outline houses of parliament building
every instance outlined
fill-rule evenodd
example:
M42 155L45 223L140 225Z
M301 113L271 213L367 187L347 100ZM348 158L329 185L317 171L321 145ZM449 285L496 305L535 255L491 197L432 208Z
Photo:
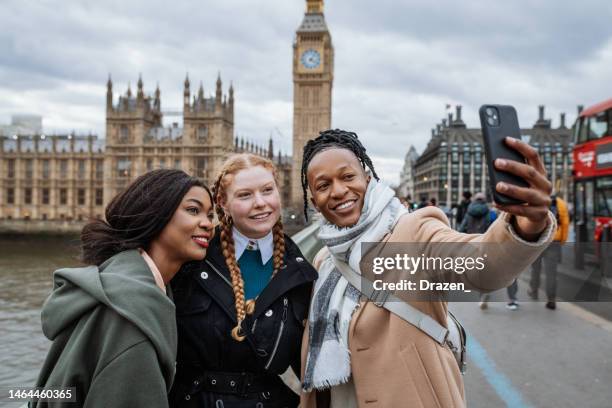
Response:
M183 126L173 125L165 128L162 124L160 89L156 89L153 96L145 96L142 79L139 78L135 95L130 88L114 102L112 81L108 79L106 101L106 139L100 139L94 135L46 135L41 132L28 135L0 135L0 219L62 220L81 220L103 216L105 205L139 175L156 168L174 168L183 170L211 184L224 160L233 152L248 152L268 157L278 163L281 185L290 174L287 157L273 157L272 141L264 148L234 137L234 98L232 85L223 96L221 78L217 79L214 97L205 98L202 85L192 97L189 79L185 79L183 97Z
M159 86L151 96L145 94L142 78L138 79L135 94L129 86L125 93L115 99L111 78L107 82L106 105L106 138L101 139L94 135L45 135L41 126L28 127L15 123L0 130L0 220L84 220L94 217L103 217L106 204L140 174L159 168L174 168L183 170L211 185L225 159L235 152L249 152L272 159L277 166L281 198L286 208L299 207L303 203L300 181L301 151L306 141L331 125L331 93L333 77L333 49L323 13L323 0L306 0L306 11L293 43L293 87L294 91L293 140L293 157L275 155L271 138L267 146L257 146L234 136L234 90L231 85L224 95L221 78L217 78L214 95L206 98L202 85L194 91L188 77L184 80L182 125L163 126Z

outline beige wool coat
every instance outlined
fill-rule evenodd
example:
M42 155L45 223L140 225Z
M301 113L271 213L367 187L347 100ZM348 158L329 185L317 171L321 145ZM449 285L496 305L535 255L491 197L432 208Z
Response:
M383 308L379 307L368 301L361 301L360 306L352 316L349 331L349 347L351 355L351 370L359 408L382 407L386 408L409 407L413 408L462 407L466 405L466 401L462 376L452 353L447 347L442 346L415 327ZM519 237L510 224L511 215L503 213L484 234L464 234L451 229L443 212L435 207L427 207L402 217L392 232L383 240L387 242L436 242L495 243L500 245L488 245L487 276L478 276L478 271L461 275L453 273L447 280L464 282L466 287L483 292L500 289L508 285L539 256L552 240L555 224L555 218L549 212L548 225L537 242L526 242ZM409 302L415 307L428 314L446 327L447 303L442 301L430 302ZM308 393L302 392L300 407L305 408L316 407L316 390ZM308 326L304 334L302 348L302 380L308 349ZM325 248L316 256L315 267L329 254ZM466 245L466 252L473 251L478 245Z

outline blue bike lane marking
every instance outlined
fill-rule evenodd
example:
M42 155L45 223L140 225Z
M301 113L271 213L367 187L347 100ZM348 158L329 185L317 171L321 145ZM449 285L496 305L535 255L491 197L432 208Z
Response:
M486 379L506 406L512 408L533 408L533 406L525 401L520 391L513 386L511 382L496 366L494 362L489 356L481 344L476 340L474 336L468 335L467 342L468 357L470 361L480 369Z

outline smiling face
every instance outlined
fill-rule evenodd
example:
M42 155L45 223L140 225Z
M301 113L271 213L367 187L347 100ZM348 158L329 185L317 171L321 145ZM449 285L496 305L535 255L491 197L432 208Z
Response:
M348 227L356 224L359 219L364 203L364 199L369 179L359 160L351 151L341 148L330 148L315 155L310 162L307 171L308 186L312 196L311 201L315 208L331 223L339 227Z
M200 260L205 257L209 242L212 238L214 231L212 222L214 215L211 197L203 187L193 186L185 195L168 223L151 245L156 250L162 250L166 257L181 263L193 260Z
M272 229L280 217L280 195L272 172L262 166L254 166L239 171L234 174L231 181L227 187L225 197L221 200L221 204L226 214L230 215L233 220L234 225L241 233L250 238L257 239L266 236Z

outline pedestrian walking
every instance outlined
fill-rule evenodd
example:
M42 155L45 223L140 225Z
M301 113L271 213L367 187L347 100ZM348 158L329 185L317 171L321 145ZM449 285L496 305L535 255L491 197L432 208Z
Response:
M463 198L458 207L457 206L456 224L457 226L461 225L462 222L467 212L467 209L470 203L471 203L471 199L472 195L470 191L465 191L463 194Z
M467 208L466 213L463 217L458 229L461 232L472 234L480 234L486 231L491 223L489 215L490 210L488 205L486 202L486 197L484 193L480 192L474 195L474 201L469 204Z
M560 260L561 254L561 244L567 241L569 230L569 213L567 205L564 200L554 194L551 198L551 203L550 210L555 217L557 222L557 227L553 242L532 265L531 271L530 288L527 292L532 299L537 300L540 283L540 276L543 264L546 275L546 290L547 300L546 307L552 310L556 309L557 264Z

